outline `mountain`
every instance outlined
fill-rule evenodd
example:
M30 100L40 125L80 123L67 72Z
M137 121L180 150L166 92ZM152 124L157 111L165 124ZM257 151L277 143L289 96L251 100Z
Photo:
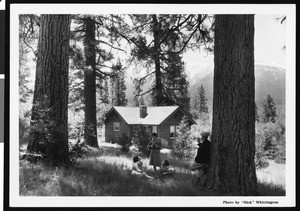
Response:
M286 76L285 73L285 69L278 67L262 65L255 65L255 99L257 103L262 103L268 94L273 98L275 104L280 104L285 103L285 80ZM206 97L210 100L212 100L213 92L213 67L211 66L203 70L198 74L194 74L192 78L189 78L190 84L190 91L191 101L193 102L197 89L202 84L206 93Z
M257 64L255 67L255 99L258 104L262 104L263 100L265 100L268 94L273 98L275 104L281 104L285 103L285 77L286 79L285 69L279 67ZM189 91L190 91L191 106L193 106L195 96L197 89L200 85L203 85L207 98L210 104L212 102L213 90L213 72L214 68L213 65L207 65L203 68L201 68L197 65L193 65L186 71L190 85ZM129 102L133 97L133 88L132 81L129 77L126 81L127 88L126 93ZM149 84L144 86L149 88ZM203 69L198 71L197 69ZM144 90L148 90L145 87Z

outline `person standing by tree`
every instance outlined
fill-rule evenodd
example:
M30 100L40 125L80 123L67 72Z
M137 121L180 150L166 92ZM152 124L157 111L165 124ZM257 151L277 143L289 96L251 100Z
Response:
M201 139L199 138L197 138L199 148L198 148L196 157L195 158L194 162L190 165L190 169L193 171L196 171L197 177L196 185L197 184L198 184L202 178L205 180L206 178L207 169L210 158L210 152L211 142L208 140L209 132L203 132L201 135ZM205 181L204 180L203 182L205 185Z
M149 165L153 165L154 169L155 174L156 172L156 167L160 167L161 163L161 157L160 153L161 147L162 149L161 143L158 138L157 133L152 133L152 139L148 145L147 144L147 149L148 149L152 150L150 152Z

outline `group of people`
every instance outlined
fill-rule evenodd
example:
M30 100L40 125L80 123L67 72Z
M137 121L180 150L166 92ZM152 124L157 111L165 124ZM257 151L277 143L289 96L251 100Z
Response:
M210 148L211 144L208 138L210 134L208 132L204 132L201 134L201 138L197 138L197 142L198 146L197 154L194 160L190 166L191 171L195 171L197 178L196 185L202 180L202 185L206 183L206 176L208 168L210 157ZM152 138L150 142L147 147L150 151L149 165L153 165L155 176L157 173L157 167L159 167L161 172L161 176L173 176L175 172L169 169L170 164L168 160L161 162L161 158L160 151L163 148L159 139L156 133L152 133ZM149 175L145 173L142 169L142 165L141 158L137 155L133 157L132 174L144 177L150 179L156 178Z
M150 152L149 165L152 165L154 168L154 172L156 176L157 174L157 167L161 168L160 169L160 172L162 177L172 176L175 172L169 169L170 164L168 160L166 159L162 161L160 153L160 150L163 148L159 139L156 133L152 133L152 138L148 145L147 144L147 149L151 151ZM133 158L132 174L135 175L146 177L146 178L151 179L157 178L157 176L155 177L150 176L143 171L142 168L142 163L140 157L136 155Z

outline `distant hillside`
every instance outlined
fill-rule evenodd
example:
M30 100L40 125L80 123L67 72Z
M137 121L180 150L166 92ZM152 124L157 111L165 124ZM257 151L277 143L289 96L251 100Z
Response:
M285 102L285 80L286 76L285 73L285 69L277 67L262 65L255 65L255 96L257 104L261 104L268 94L273 98L276 104L281 104ZM198 87L202 84L206 92L206 96L209 100L209 102L212 102L213 90L213 66L210 66L196 73L196 66L192 68L195 70L187 71L189 83L190 83L190 88L189 88L191 100L191 105L193 105L194 98ZM127 81L127 87L126 94L129 101L133 98L133 87L132 82L129 78Z
M281 104L285 102L285 70L281 68L261 65L255 65L255 95L256 102L261 103L269 93L276 103L277 104ZM193 78L189 79L190 83L190 92L192 103L198 87L202 84L204 88L208 99L212 99L213 93L213 67L209 67L204 70L198 75L194 74Z

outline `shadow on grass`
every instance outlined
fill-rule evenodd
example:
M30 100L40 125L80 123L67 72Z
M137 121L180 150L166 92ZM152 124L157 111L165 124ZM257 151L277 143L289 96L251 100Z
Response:
M284 187L277 185L266 183L258 183L258 191L260 196L284 196L286 195L286 191L285 191Z
M213 195L207 191L200 190L191 183L194 179L193 176L185 173L176 173L173 178L162 180L150 180L131 175L131 170L130 170L123 166L95 159L93 160L82 160L78 162L79 165L68 170L64 169L49 169L41 165L34 165L22 162L20 170L20 195L38 195L43 196L47 195L51 196L55 195L64 196L196 196Z
M90 151L87 157L77 160L76 164L67 170L63 168L51 168L47 167L42 164L33 164L23 160L20 163L20 195L23 196L218 196L218 194L208 190L200 190L194 183L196 178L188 171L189 160L180 160L164 155L164 158L168 158L173 165L176 172L173 177L163 180L150 180L131 175L131 159L133 152L126 155L120 155L117 149L113 147L103 146L100 149ZM285 192L284 188L264 183L258 183L258 187L259 195L264 196L285 196ZM153 176L152 168L146 165L145 168L148 174ZM143 160L147 163L147 157Z

